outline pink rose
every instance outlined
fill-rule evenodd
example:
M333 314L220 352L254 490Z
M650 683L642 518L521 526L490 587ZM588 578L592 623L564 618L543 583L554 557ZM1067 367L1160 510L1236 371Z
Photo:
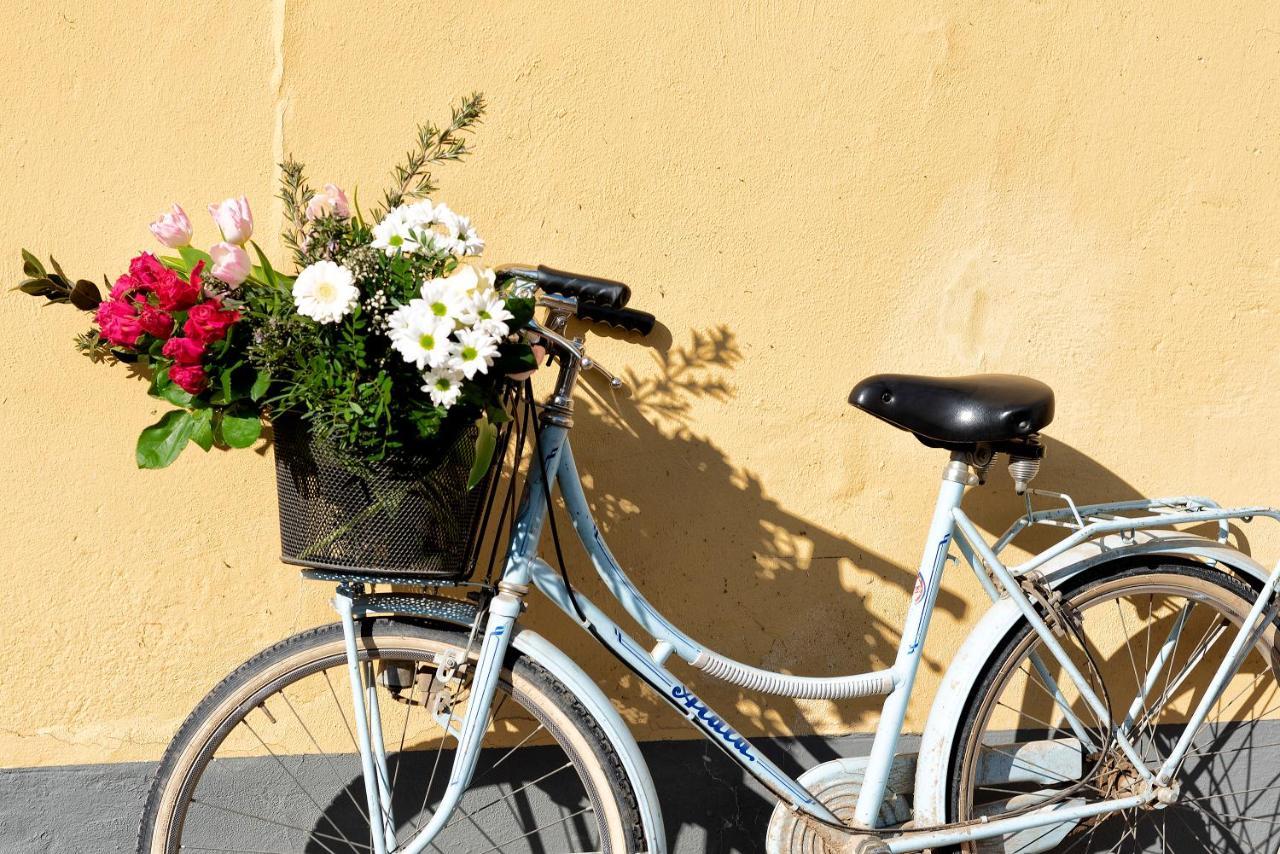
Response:
M169 376L172 382L190 394L199 394L207 387L207 377L202 367L198 365L187 365L175 364L170 367Z
M173 204L170 212L162 215L148 227L159 242L170 248L179 248L189 245L192 237L192 225L185 211L178 204Z
M172 317L169 313L148 304L139 304L139 320L142 330L151 336L162 339L167 338L171 335L174 327L174 322Z
M252 270L252 263L244 248L233 243L223 242L211 246L210 253L213 260L212 275L218 279L233 287L237 287L243 283Z
M112 299L101 303L96 312L95 319L104 338L114 345L131 347L135 345L143 330L135 309L126 303Z
M163 354L173 359L180 365L199 365L204 354L205 345L196 339L175 337L168 340L162 350Z
M229 328L240 319L240 314L235 310L223 309L220 302L216 300L209 300L191 307L183 329L187 336L203 344L215 342L224 338Z
M229 198L218 204L209 206L209 211L220 230L224 241L229 243L243 245L250 239L253 231L253 217L246 198L242 195L239 199Z
M313 221L325 216L333 216L340 219L347 219L350 215L350 206L343 190L330 182L324 185L321 191L314 194L307 204L305 215L308 221Z

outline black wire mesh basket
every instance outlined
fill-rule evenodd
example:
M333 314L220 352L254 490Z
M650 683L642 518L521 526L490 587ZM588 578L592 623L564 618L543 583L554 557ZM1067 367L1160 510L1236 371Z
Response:
M475 488L466 487L474 461L478 429L473 424L419 451L372 463L351 457L311 434L304 419L288 412L273 419L275 452L283 562L308 568L355 575L390 575L410 581L463 581L472 574L481 515L489 494L493 468Z

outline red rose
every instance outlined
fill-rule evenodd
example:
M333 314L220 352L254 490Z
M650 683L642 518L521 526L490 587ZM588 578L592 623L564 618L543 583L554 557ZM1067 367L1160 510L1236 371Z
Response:
M122 301L137 292L146 291L135 278L128 274L121 274L117 279L110 293L110 299Z
M114 345L131 347L135 345L143 330L141 323L134 308L125 302L113 300L101 302L95 315L95 319L101 331L102 337Z
M170 367L169 376L173 383L190 394L198 394L204 390L207 385L207 378L202 367L198 365L186 365L176 364ZM171 341L182 339L171 339Z
M204 344L191 338L170 338L165 344L162 350L163 354L173 359L180 365L199 365L204 354Z
M183 332L189 337L206 344L218 341L226 336L228 328L240 320L240 315L237 311L223 308L219 300L208 300L190 308Z
M153 288L171 271L151 253L143 253L131 260L129 274L136 282L139 289L148 290Z
M184 280L175 272L166 268L158 276L153 289L160 308L169 311L177 311L187 309L196 304L201 295L199 271L202 264L198 264L189 281Z
M173 333L174 322L170 314L148 304L139 304L139 320L142 330L148 334L161 339L169 337Z

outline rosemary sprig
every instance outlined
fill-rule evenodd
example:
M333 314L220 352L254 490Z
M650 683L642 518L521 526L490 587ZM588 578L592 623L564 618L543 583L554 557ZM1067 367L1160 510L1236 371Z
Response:
M280 187L277 197L283 202L286 219L286 225L282 232L282 241L292 252L298 265L303 265L303 232L306 225L305 213L307 205L314 193L306 181L303 164L290 155L279 165L281 170Z
M452 118L447 127L441 129L430 123L419 125L417 143L414 149L406 153L404 162L393 168L394 185L384 192L384 210L375 214L375 219L381 219L381 214L398 206L406 200L425 197L437 189L429 169L431 165L443 162L460 160L472 152L465 137L479 124L487 106L482 93L472 93L452 109Z

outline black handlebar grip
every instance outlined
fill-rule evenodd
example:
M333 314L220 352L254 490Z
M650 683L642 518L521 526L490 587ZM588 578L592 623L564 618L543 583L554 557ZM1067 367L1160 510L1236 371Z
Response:
M587 302L579 302L576 315L579 319L606 324L615 327L638 333L643 336L648 335L654 328L656 321L655 315L642 311L628 308L612 308Z

